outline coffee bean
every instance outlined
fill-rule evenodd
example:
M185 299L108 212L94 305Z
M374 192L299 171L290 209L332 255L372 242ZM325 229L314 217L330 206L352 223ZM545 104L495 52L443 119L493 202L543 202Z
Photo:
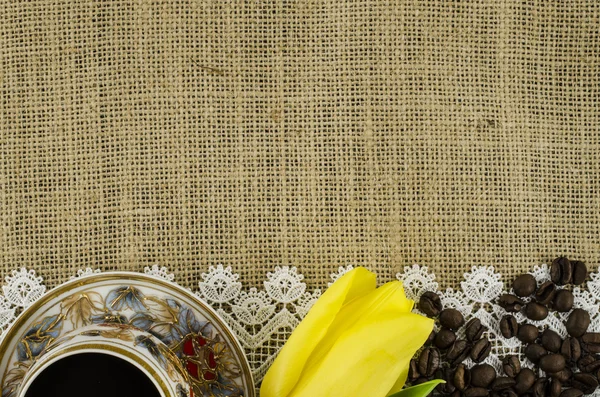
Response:
M467 397L485 397L489 395L489 391L485 388L477 387L471 387L464 391L464 396Z
M445 383L442 383L436 386L435 390L445 395L453 393L456 389L453 382L453 377L454 375L451 368L445 368L443 369L441 368L436 371L435 378L437 379L441 379L445 380Z
M525 349L525 355L532 363L537 364L539 363L540 359L546 355L548 353L546 349L540 345L536 344L529 344Z
M579 337L583 335L587 330L589 326L590 322L590 316L588 312L582 309L577 308L572 311L566 323L566 328L569 334L575 337Z
M594 332L588 332L590 333L586 333L581 337L581 341L585 343L592 344L600 344L600 333Z
M430 379L431 381L431 377L426 377L422 376L418 378L413 382L411 383L414 385L418 385L429 381Z
M518 323L515 317L509 314L502 317L499 324L500 330L502 334L505 338L509 339L517 335L518 329Z
M408 378L411 382L419 378L420 374L418 369L418 365L415 359L411 359L409 365Z
M525 325L520 325L518 330L517 337L520 340L524 343L532 343L538 338L539 332L537 327L533 325L529 324L523 324Z
M582 372L591 373L596 372L600 367L600 361L596 357L591 355L587 355L580 358L581 359L577 362L577 366Z
M439 319L440 324L444 327L450 329L454 330L458 330L464 323L464 316L456 309L449 308L441 311Z
M440 365L440 361L441 359L439 350L435 348L430 347L423 350L420 355L418 361L418 370L420 374L426 377L433 375Z
M540 321L546 318L548 314L548 310L547 307L534 301L530 301L532 302L527 303L525 307L525 313L528 318L535 321Z
M455 365L460 363L466 359L469 355L470 351L470 345L466 340L460 339L461 340L456 340L448 351L446 357L447 361L451 363L451 365Z
M492 383L490 387L494 391L499 391L507 389L512 388L516 383L515 379L510 377L497 377Z
M540 358L539 363L540 368L547 373L555 373L561 371L565 368L566 364L565 360L563 356L559 354L549 354Z
M573 375L572 386L580 390L585 394L590 394L594 392L598 387L599 383L595 376L585 373L578 373Z
M494 393L499 397L516 397L518 396L514 390L510 388L502 390L501 390L497 392L491 392Z
M491 344L486 336L474 343L471 349L470 354L471 359L476 363L480 363L487 358L491 351Z
M545 377L541 377L535 380L532 390L533 397L547 397L548 379Z
M434 341L434 345L438 348L443 350L449 347L453 344L456 339L455 333L448 329L444 328L439 331L435 337Z
M583 352L590 354L595 354L600 353L600 333L585 333L581 338L581 347Z
M565 389L560 395L559 397L579 397L583 396L583 392L581 390L574 388L568 388L570 389Z
M514 295L508 294L502 294L498 299L498 304L508 312L519 312L524 304L523 300Z
M535 294L535 300L542 304L547 305L551 302L555 294L556 290L556 285L551 281L547 281L542 284L537 290Z
M517 355L512 355L504 358L502 362L503 369L506 375L512 378L513 378L521 371L521 367L520 362Z
M536 379L534 372L528 368L523 368L517 375L515 379L516 383L513 389L520 395L530 389L533 385Z
M463 397L463 393L459 390L455 390L454 392L450 394L450 397ZM432 396L431 395L427 396L428 397Z
M483 334L486 329L486 327L482 325L480 320L474 317L466 324L465 329L465 334L468 341L472 342L477 340L481 338Z
M471 374L469 369L463 364L459 364L456 369L454 375L454 384L457 389L462 391L466 389L470 385L471 379Z
M435 330L432 330L424 344L426 346L431 345L434 341L436 334Z
M496 378L496 371L491 365L487 364L479 364L471 367L471 384L476 387L482 387L487 388Z
M574 300L574 295L568 290L564 289L558 291L555 295L553 302L553 307L556 311L561 312L567 312L571 310L573 306Z
M529 296L534 293L537 284L535 278L530 274L522 274L515 279L512 284L515 295L521 297L525 297Z
M549 381L549 387L548 385L549 393L550 397L559 397L562 391L562 383L558 380L552 377Z
M421 296L419 300L418 306L419 310L425 314L430 317L435 317L439 315L443 308L443 306L439 295L435 293L430 291L425 291Z
M553 373L550 374L552 378L558 379L562 383L563 387L568 386L569 386L573 374L572 372L567 366L560 371Z
M562 285L569 284L572 279L572 265L570 261L565 257L559 257L553 261L550 271L552 281L558 285Z
M562 340L558 334L554 331L548 328L542 333L541 342L542 346L550 352L554 353L558 353L560 351Z
M570 338L565 339L562 343L561 347L560 352L565 358L569 363L574 364L580 359L581 355L581 349L580 344L577 338L570 337Z
M588 271L586 266L584 262L578 261L573 261L571 262L573 271L572 278L572 283L575 285L579 285L583 283L587 277L588 275Z

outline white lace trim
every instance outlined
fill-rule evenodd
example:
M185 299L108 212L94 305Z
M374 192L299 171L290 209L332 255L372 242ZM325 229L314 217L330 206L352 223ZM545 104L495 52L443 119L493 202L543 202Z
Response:
M157 265L152 265L152 267L145 267L144 269L144 273L148 275L168 281L173 282L175 277L173 273L168 273L168 269L165 267L160 267Z
M274 271L267 274L263 289L251 288L244 290L239 275L233 272L231 268L217 265L201 275L197 296L210 304L228 324L237 336L247 355L256 383L260 382L279 351L294 329L321 295L321 290L307 291L307 286L295 267L275 267ZM523 355L524 345L515 338L507 339L502 336L498 327L499 321L507 312L495 303L500 294L512 292L504 288L502 276L491 266L473 267L470 272L466 272L458 290L448 289L440 291L435 275L425 266L414 265L405 267L396 277L403 282L406 295L417 302L424 291L433 291L440 294L444 307L452 307L462 312L466 319L477 318L489 329L484 333L493 344L492 352L485 361L496 368L498 373L502 373L501 361L504 356L514 354L520 357L522 366L531 368L532 364ZM46 290L41 277L37 277L34 271L23 268L6 277L6 283L2 288L4 295L0 295L0 338L15 320L17 314L42 296ZM591 322L588 332L600 332L600 273L593 272L585 287L573 287L574 307L586 309L590 314ZM534 322L527 320L541 329L548 327L556 331L564 338L567 334L564 324L570 313L552 312L545 320ZM167 268L155 265L144 269L146 274L170 281L174 280L173 274L169 274ZM539 285L550 279L548 265L535 266L531 273ZM332 283L354 267L346 265L331 275ZM100 271L87 268L77 272L72 278L92 276ZM521 313L513 313L519 322L526 320ZM600 397L600 389L591 396ZM469 366L474 364L468 358L465 363Z

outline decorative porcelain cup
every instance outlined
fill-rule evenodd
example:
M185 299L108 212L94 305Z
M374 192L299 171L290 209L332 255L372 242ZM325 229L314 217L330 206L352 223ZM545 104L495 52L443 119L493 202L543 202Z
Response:
M99 354L123 361L135 373L143 374L155 388L160 397L225 396L254 396L255 391L250 370L243 351L233 334L216 313L206 304L187 290L165 280L142 274L122 272L112 272L92 275L70 281L45 294L19 316L0 343L0 374L2 378L2 397L35 397L28 394L46 371L50 371L63 360L78 355L87 359Z

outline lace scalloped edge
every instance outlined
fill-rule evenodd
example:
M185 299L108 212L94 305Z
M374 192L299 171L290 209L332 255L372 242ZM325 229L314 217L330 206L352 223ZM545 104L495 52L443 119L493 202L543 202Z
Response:
M234 273L231 268L218 265L209 267L208 271L202 274L195 295L210 305L226 322L236 335L245 352L257 384L261 381L282 346L322 293L319 289L308 291L303 275L294 267L278 266L268 273L262 289L252 288L244 289L239 274ZM495 303L500 294L513 292L506 289L500 273L492 266L476 266L466 272L458 290L449 288L441 292L435 276L426 266L413 265L404 267L403 271L396 274L396 278L403 282L406 296L416 302L425 291L433 291L440 294L444 307L457 308L467 319L478 318L487 328L485 334L492 343L492 352L485 361L501 373L501 359L507 355L518 355L524 367L532 368L532 364L524 356L522 343L515 338L507 339L502 336L498 327L499 321L507 312ZM21 268L7 276L0 297L0 340L21 311L43 296L47 292L42 280L34 271ZM584 288L578 287L573 288L574 308L582 308L590 312L591 322L588 332L600 332L600 273L594 272ZM570 314L554 312L542 321L530 322L542 329L551 328L564 338L567 334L564 323ZM144 268L145 274L175 283L175 277L165 267L153 266ZM529 273L533 275L539 285L550 279L549 266L544 264L533 268ZM78 271L72 278L88 277L101 272L87 267ZM349 264L331 275L331 284L354 267ZM523 314L515 313L519 322L525 321ZM600 397L600 390L591 395ZM467 366L475 365L467 359ZM415 307L414 312L420 313Z

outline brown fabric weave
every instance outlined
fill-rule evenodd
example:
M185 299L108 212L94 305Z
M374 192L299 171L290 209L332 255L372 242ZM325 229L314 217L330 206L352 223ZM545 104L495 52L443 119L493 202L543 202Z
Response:
M596 0L480 1L296 0L226 0L148 1L29 0L4 2L0 9L1 105L0 120L0 274L22 266L35 268L53 287L83 267L137 271L152 263L170 267L181 284L194 288L209 265L231 265L249 285L258 286L274 265L297 266L312 286L324 286L339 265L364 265L379 272L382 281L389 280L406 265L416 263L431 266L443 286L455 286L471 265L495 265L509 276L561 254L576 256L595 268L600 260L600 107L600 3Z

